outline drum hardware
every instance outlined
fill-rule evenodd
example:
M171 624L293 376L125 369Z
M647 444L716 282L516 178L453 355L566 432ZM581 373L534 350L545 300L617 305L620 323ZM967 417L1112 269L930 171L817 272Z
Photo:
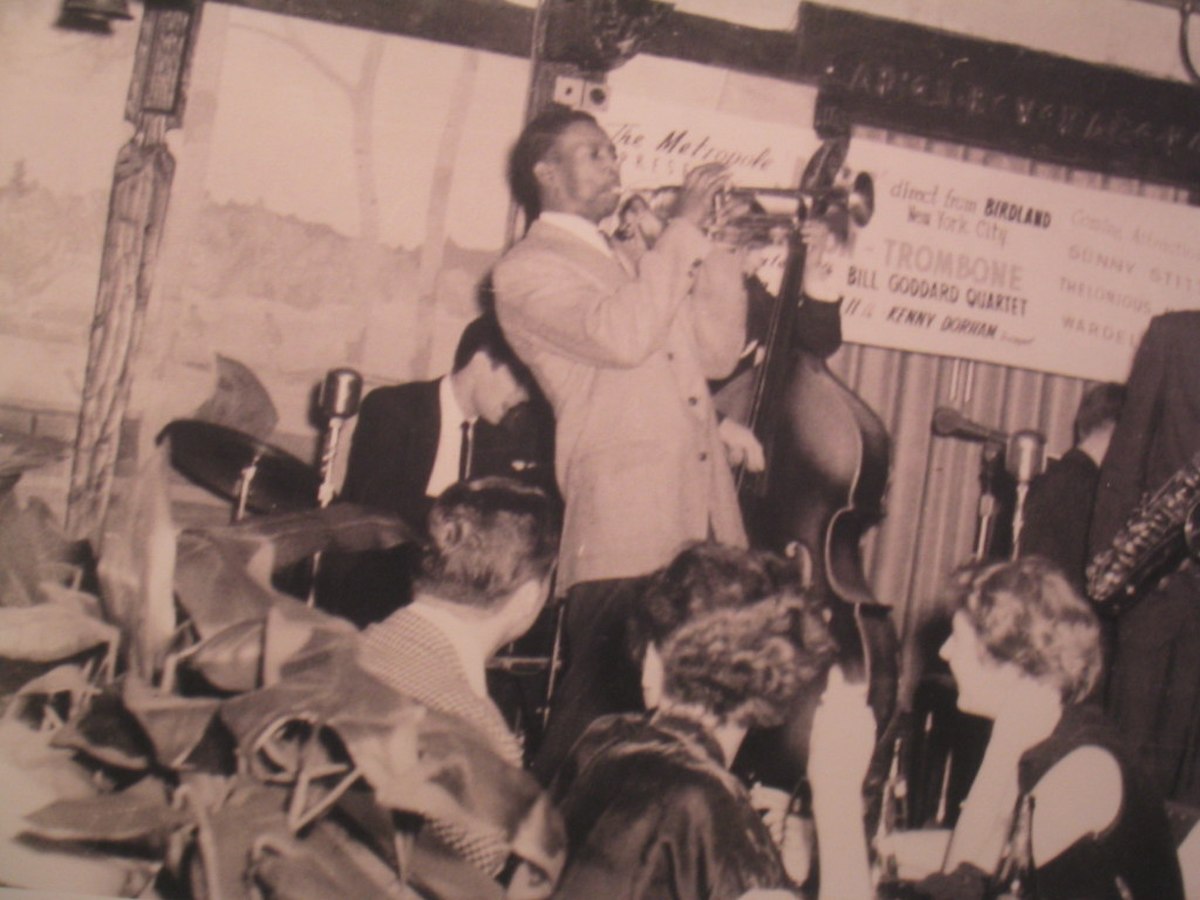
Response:
M233 428L195 419L177 419L165 426L156 438L156 444L169 440L171 465L191 481L234 504L231 519L234 523L240 521L249 513L266 513L292 512L312 508L316 503L319 480L315 470L291 454Z

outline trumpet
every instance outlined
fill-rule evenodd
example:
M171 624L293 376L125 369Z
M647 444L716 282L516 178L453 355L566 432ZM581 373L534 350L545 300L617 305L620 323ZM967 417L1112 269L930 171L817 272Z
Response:
M870 172L860 172L851 179L816 188L731 187L715 193L707 232L715 239L738 246L777 243L809 219L821 220L842 242L847 239L851 224L861 228L871 220L874 210L874 182ZM640 238L651 247L664 227L681 187L676 184L632 191L619 205L613 237L622 242Z

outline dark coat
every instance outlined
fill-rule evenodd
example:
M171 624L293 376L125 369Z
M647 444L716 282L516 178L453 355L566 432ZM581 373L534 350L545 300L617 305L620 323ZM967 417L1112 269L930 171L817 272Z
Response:
M1193 562L1159 588L1149 590L1117 620L1117 647L1107 701L1108 708L1138 752L1140 762L1154 775L1158 789L1170 798L1200 805L1200 666L1200 569ZM1171 312L1154 318L1139 346L1127 384L1126 400L1101 471L1091 529L1091 553L1106 549L1144 493L1162 485L1200 449L1200 311Z
M1099 472L1099 468L1088 454L1074 447L1053 463L1031 482L1024 510L1025 521L1020 537L1021 556L1039 555L1050 559L1061 567L1078 591L1084 592L1084 574L1088 556L1088 535Z
M420 536L424 534L427 516L434 499L424 493L435 462L440 426L439 379L373 389L363 400L352 438L345 478L339 499L401 516ZM327 554L322 558L317 604L362 626L379 621L410 599L412 582L419 560L418 547L409 546L393 550L346 554ZM479 419L474 427L471 478L503 475L553 491L552 448L553 427L548 415L527 403L515 408L499 427Z
M777 851L741 783L724 768L720 750L699 724L683 718L619 715L599 718L582 736L559 773L552 791L568 831L568 860L555 896L575 900L649 900L653 898L694 898L698 900L733 900L751 889L789 886Z

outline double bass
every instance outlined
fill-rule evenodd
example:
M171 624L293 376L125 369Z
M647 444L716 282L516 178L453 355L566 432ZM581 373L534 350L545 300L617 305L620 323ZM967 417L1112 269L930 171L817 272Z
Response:
M881 735L892 733L897 694L898 640L889 607L876 599L864 571L861 543L866 531L882 518L889 471L890 439L880 417L829 369L825 359L840 344L840 328L834 341L814 342L804 332L806 318L812 318L804 296L807 248L802 237L803 222L817 219L839 244L851 239L853 229L866 224L874 205L870 176L861 172L849 186L838 185L848 147L847 138L827 140L808 163L798 190L798 223L788 231L786 261L780 288L773 301L763 345L762 361L752 370L746 421L764 448L766 466L762 473L739 472L739 495L751 544L794 558L809 592L825 605L847 679L868 683L868 697ZM738 766L766 783L791 789L804 771L812 715L821 690L820 685L800 701L788 721L778 732L748 737ZM866 787L881 781L890 753L890 740L882 740Z

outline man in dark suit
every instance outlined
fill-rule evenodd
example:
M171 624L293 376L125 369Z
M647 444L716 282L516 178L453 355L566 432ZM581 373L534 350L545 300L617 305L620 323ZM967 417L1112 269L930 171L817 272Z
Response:
M419 535L425 532L427 514L438 494L457 481L488 476L509 476L541 487L552 486L552 422L528 402L534 389L526 371L507 345L493 316L485 315L470 322L459 340L450 374L438 379L377 388L368 393L361 406L351 444L344 484L338 499L400 515ZM409 599L418 548L407 547L392 551L373 552L323 559L319 604L361 626L381 620Z
M1058 564L1078 591L1085 595L1085 568L1088 558L1088 535L1101 464L1106 454L1125 396L1124 385L1107 382L1095 385L1082 396L1074 422L1074 445L1031 482L1025 505L1025 523L1020 535L1020 552L1022 556L1041 555Z
M1149 589L1117 619L1117 647L1106 703L1147 771L1169 798L1200 806L1200 568L1193 563L1180 568L1164 584ZM1144 493L1159 488L1200 450L1200 311L1177 311L1153 318L1140 344L1127 383L1126 400L1101 470L1089 541L1092 554L1107 549Z

